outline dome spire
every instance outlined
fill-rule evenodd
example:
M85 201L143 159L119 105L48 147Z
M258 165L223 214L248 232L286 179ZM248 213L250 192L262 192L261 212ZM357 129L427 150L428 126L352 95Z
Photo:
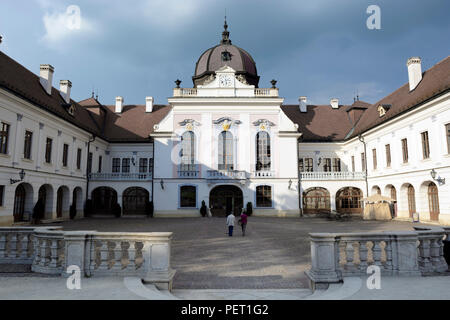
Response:
M225 14L224 30L222 34L222 37L221 44L226 44L231 45L231 41L229 37L230 33L228 30L227 18Z

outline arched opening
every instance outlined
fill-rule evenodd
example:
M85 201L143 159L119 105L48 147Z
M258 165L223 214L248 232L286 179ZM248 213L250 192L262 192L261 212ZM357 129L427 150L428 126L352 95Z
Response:
M33 203L33 190L31 185L26 183L21 183L23 184L18 185L15 191L14 206L13 212L14 222L21 222L29 220L31 213L32 215Z
M72 204L75 205L75 208L77 212L79 212L83 210L83 195L82 188L80 187L76 187L73 191L73 195Z
M147 215L147 207L149 200L149 193L146 189L138 187L133 187L126 189L123 193L122 199L123 205L123 215Z
M337 192L336 199L336 208L337 212L341 213L362 214L363 212L363 207L362 200L363 202L362 192L360 189L352 187L348 187L341 189Z
M315 188L311 188L303 192L303 209L304 213L309 214L313 214L325 212L325 213L329 213L331 209L330 200L330 194L328 190L324 188L316 187Z
M439 215L440 211L439 206L439 202L438 189L435 183L431 182L430 182L428 186L428 200L430 216L430 220L433 221L439 221Z
M118 199L117 192L113 189L109 187L100 187L92 191L92 206L93 214L104 215L109 215L113 214L113 207L117 202Z
M372 195L376 195L375 194L381 195L381 190L379 186L373 186L371 192Z
M271 168L271 152L270 137L268 133L264 131L260 131L256 136L256 171L269 171Z
M210 195L210 202L211 214L214 216L225 216L231 212L238 216L242 211L243 205L243 194L241 189L235 186L231 185L222 185L215 188L211 190Z
M52 218L53 210L53 187L50 185L46 184L41 186L38 192L38 200L39 202L40 200L43 205L43 210L45 214L45 218Z
M69 191L68 187L64 186L61 186L57 191L57 199L56 208L57 218L61 218L68 215L69 207L70 206Z
M385 194L389 196L393 201L391 204L391 208L393 217L397 217L397 209L398 211L397 202L397 193L396 188L392 185L387 185L385 188Z
M407 188L408 209L408 210L410 218L412 218L414 213L416 212L415 197L415 191L414 187L410 184Z

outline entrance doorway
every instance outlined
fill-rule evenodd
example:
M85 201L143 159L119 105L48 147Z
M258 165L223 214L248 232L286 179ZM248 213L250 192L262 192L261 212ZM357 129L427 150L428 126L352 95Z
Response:
M149 192L145 189L137 187L133 187L125 190L122 197L123 205L123 215L147 215L147 204L149 200Z
M243 205L243 194L240 188L232 185L222 185L215 188L211 190L210 195L210 206L212 215L218 217L224 217L232 211L235 215L240 215L242 211Z

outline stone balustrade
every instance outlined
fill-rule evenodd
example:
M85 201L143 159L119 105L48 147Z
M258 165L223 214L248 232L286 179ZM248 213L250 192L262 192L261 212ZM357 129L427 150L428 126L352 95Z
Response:
M207 173L207 179L214 180L226 180L230 179L243 180L247 179L247 175L245 171L231 170L208 170Z
M341 282L345 276L362 276L367 274L367 269L371 264L380 267L381 274L391 276L412 276L440 274L448 270L448 266L445 261L443 250L443 241L450 232L437 228L418 228L414 231L382 232L376 233L310 233L311 247L311 269L306 272L311 284L312 289L326 287L331 283Z
M269 171L263 170L265 171L253 171L252 173L252 177L257 178L270 178L275 177L275 172L273 171Z
M355 180L364 180L365 178L365 172L301 172L299 173L301 181L302 180Z
M18 264L31 266L31 271L36 273L69 276L66 271L69 266L78 266L82 274L88 277L93 276L134 276L139 277L145 282L152 283L162 288L171 290L175 270L171 270L171 245L172 233L113 233L90 231L64 231L60 228L15 228L0 228L0 264Z

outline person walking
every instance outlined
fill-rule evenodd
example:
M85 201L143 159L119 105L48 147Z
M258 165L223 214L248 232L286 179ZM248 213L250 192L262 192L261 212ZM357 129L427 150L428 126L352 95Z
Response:
M233 213L231 212L227 217L226 223L228 227L228 233L229 237L232 237L233 235L233 231L235 223L235 217Z
M241 225L242 231L242 236L245 236L246 229L248 217L245 212L243 212L240 217L240 221L239 219Z

